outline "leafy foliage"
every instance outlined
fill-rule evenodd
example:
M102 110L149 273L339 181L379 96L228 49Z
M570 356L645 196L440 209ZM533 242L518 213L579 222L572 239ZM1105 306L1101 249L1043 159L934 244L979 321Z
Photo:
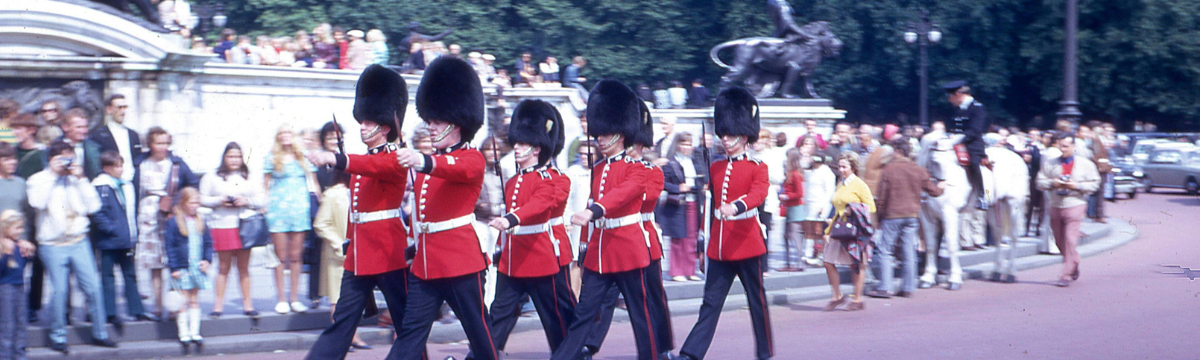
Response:
M242 32L285 35L326 21L347 28L379 28L389 36L397 63L405 56L395 49L411 21L420 21L426 34L455 29L446 42L463 44L464 50L496 54L499 66L511 66L522 51L558 57L564 66L573 55L584 55L590 61L583 74L593 80L608 77L632 83L700 78L714 87L724 72L708 59L708 49L724 40L769 34L771 27L764 1L644 0L224 0L232 27ZM952 78L970 80L979 99L988 105L996 124L1048 127L1062 92L1062 71L1064 0L791 0L798 24L826 19L845 43L840 57L826 60L814 78L818 92L849 111L850 120L915 122L918 98L917 48L901 40L918 8L926 8L945 34L942 42L929 48L931 109L934 118L944 117L950 110L937 85ZM1200 2L1171 0L1094 0L1080 2L1079 67L1081 107L1089 118L1108 118L1126 126L1136 120L1150 120L1166 129L1195 126L1200 110Z

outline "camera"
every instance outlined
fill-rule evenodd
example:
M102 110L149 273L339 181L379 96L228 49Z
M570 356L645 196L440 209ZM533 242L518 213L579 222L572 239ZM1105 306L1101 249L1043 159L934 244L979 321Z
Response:
M67 168L71 167L74 161L74 157L64 157L60 159L60 162L62 166Z
M1061 188L1056 191L1056 193L1061 196L1064 196L1069 194L1070 190L1065 188ZM1059 177L1059 181L1064 182L1064 183L1070 181L1071 178L1070 175L1062 175Z

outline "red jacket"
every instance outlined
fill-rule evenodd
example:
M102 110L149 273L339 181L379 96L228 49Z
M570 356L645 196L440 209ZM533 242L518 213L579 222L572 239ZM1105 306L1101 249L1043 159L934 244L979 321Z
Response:
M642 164L646 166L651 170L645 184L645 193L641 209L641 213L645 219L648 213L651 217L654 214L660 195L664 188L664 175L661 168L643 160ZM660 236L661 231L655 221L642 221L642 226L646 232L649 245L649 253L651 261L660 260L663 256L663 251Z
M646 242L647 238L644 229L640 224L640 216L646 184L650 169L640 161L626 157L624 153L606 159L595 166L591 191L593 203L589 207L593 214L593 225L589 226L591 233L587 235L588 249L584 262L584 268L604 274L636 270L649 266L650 260ZM638 219L625 226L605 226L604 222L615 225L620 221L633 218Z
M574 261L571 245L565 226L570 220L564 216L567 205L566 200L555 204L551 211L551 218L562 218L562 223L553 226L552 229L554 238L559 240L560 246L559 267L566 266ZM556 178L561 177L564 181L555 183L559 188L569 196L571 185L569 176L552 166L545 166L546 171L552 173Z
M781 209L780 214L786 214L786 208L789 207L803 205L803 196L804 192L803 185L804 180L802 172L798 171L791 171L787 176L781 188L782 193L787 196L789 200L784 200L780 202Z
M405 251L407 247L406 228L398 213L404 196L408 179L408 169L399 165L393 152L397 149L393 143L370 150L371 155L346 155L341 163L347 173L353 175L350 182L351 199L346 237L350 242L345 255L344 268L358 275L371 275L406 268ZM371 221L355 221L356 214L379 214L394 210L394 217Z
M418 278L427 280L452 277L479 272L488 267L488 260L481 248L479 239L470 221L447 230L432 232L440 224L472 215L482 188L485 166L485 160L481 152L466 145L460 145L438 154L425 156L425 166L418 171L414 185L416 208L413 215L415 220L411 233L418 243L417 250L412 266L412 271Z
M744 154L715 162L710 167L715 202L708 244L707 255L711 259L725 261L740 260L760 256L766 252L764 229L756 216L750 216L746 213L757 208L764 202L768 192L769 182L767 165ZM722 220L717 209L724 203L731 203L738 208L738 216L748 216L744 219Z
M558 217L553 216L556 210L565 206L570 189L570 180L565 175L547 168L532 167L523 170L516 176L508 180L505 187L506 205L510 212L504 216L512 226L507 234L501 234L497 241L502 247L498 268L500 272L513 277L539 277L553 275L561 270L560 260L565 245L567 259L571 256L568 238L553 236L556 229L551 228L548 224L553 220L562 221L562 212L558 211ZM538 231L535 233L524 233L529 231Z

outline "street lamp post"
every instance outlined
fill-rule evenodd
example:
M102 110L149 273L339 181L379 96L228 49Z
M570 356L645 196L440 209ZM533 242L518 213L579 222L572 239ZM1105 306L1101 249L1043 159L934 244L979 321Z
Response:
M919 72L920 84L919 93L920 97L919 116L920 125L929 125L928 110L928 47L932 44L938 43L942 37L942 33L937 24L933 23L929 18L929 14L927 10L921 9L919 12L920 21L916 22L910 22L908 31L903 34L904 41L910 44L916 44L919 49Z
M1061 120L1066 120L1075 122L1083 116L1079 109L1077 85L1078 85L1077 64L1077 37L1078 19L1077 0L1066 0L1064 53L1063 88L1063 97L1060 103L1060 108L1056 115Z
M196 10L192 16L190 23L191 27L199 34L206 34L214 28L218 29L222 28L227 24L228 18L224 12L224 6L222 2L210 3L207 2L196 7Z

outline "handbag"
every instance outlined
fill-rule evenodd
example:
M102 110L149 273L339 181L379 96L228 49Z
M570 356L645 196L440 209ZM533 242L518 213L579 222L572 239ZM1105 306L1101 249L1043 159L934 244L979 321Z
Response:
M253 215L239 219L238 233L242 243L242 249L250 249L255 247L259 247L267 245L269 241L269 234L265 217L262 213L256 212Z
M167 194L159 198L159 209L160 213L168 214L172 212L175 198L179 183L179 173L180 167L177 163L172 165L166 190Z
M849 219L849 216L842 216L835 219L833 223L830 226L829 236L833 239L845 241L849 241L856 240L859 233L858 227L854 222Z
M686 202L686 194L668 194L666 198L666 203L671 205L678 206L684 205Z

